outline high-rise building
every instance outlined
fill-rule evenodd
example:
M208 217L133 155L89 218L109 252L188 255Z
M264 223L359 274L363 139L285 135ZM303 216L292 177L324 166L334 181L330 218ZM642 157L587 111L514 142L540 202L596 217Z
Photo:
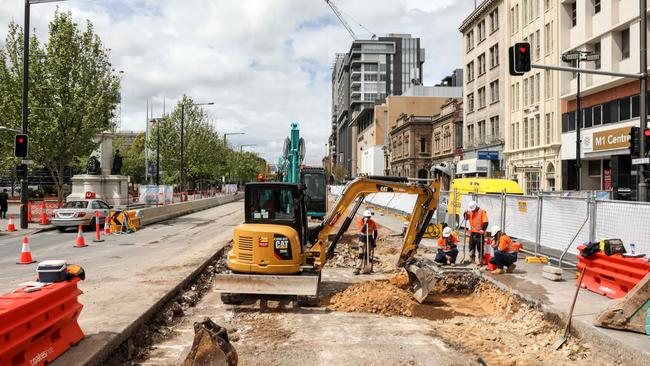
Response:
M504 132L506 113L504 91L505 87L508 42L507 31L504 26L506 17L506 0L485 0L472 11L462 23L459 29L463 36L464 84L463 121L464 131L462 160L457 162L457 176L478 176L505 177L505 166L503 153L504 145Z
M502 92L506 97L505 145L506 177L517 181L528 195L540 191L550 191L559 190L561 185L560 138L560 126L559 73L547 70L534 69L522 76L512 76L506 74L505 88ZM531 58L533 63L555 65L560 58L558 36L560 5L555 1L521 0L507 0L505 9L507 17L505 30L509 46L517 42L529 42L531 47ZM500 55L501 70L508 68L507 46ZM493 66L493 54L490 50L490 66Z
M374 121L374 106L381 103L388 95L400 95L412 84L422 84L422 65L425 58L424 49L420 49L420 39L407 34L391 34L372 40L359 40L353 41L349 52L345 55L337 55L335 61L332 74L332 122L335 128L336 163L345 166L349 177L355 177L358 171L357 146L358 131Z
M615 199L636 199L637 178L630 154L628 136L631 126L640 126L640 83L636 80L607 76L581 74L581 144L580 190L612 190ZM638 73L640 56L639 40L640 36L638 1L629 0L613 1L576 0L560 2L560 48L563 53L578 50L600 54L600 60L580 62L582 67L629 73ZM561 151L562 165L562 188L570 190L577 188L576 148L576 132L577 118L576 107L577 75L570 73L562 73L560 84L562 115L562 147Z

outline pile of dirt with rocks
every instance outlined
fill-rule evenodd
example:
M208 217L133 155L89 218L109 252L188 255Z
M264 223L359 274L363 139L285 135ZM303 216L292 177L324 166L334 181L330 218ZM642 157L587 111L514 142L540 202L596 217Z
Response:
M413 308L416 303L405 289L395 285L388 280L378 280L374 281L367 281L352 285L342 292L335 294L330 300L328 308L334 310L350 312L364 312L373 313L390 316L398 315L407 316L413 316Z

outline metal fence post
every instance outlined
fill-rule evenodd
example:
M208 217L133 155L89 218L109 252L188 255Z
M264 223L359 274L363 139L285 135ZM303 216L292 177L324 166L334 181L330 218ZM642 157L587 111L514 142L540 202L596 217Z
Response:
M506 193L505 188L502 192L501 197L501 220L500 225L503 231L504 229L505 231L506 219Z
M458 196L457 195L457 189L454 189L453 196L453 205L452 226L454 229L454 231L458 231L460 227L460 221L456 219L457 215L457 204L458 206L457 200Z
M589 219L589 242L591 243L596 241L596 220L597 210L596 199L596 195L595 191L592 191L589 198L588 203L589 213L588 211Z
M542 215L543 205L543 199L541 195L538 195L538 203L536 233L535 252L535 256L537 256L540 248L541 238Z

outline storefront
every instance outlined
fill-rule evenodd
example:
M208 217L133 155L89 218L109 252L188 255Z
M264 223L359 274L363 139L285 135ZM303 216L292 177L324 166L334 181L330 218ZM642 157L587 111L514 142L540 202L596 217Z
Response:
M636 176L631 161L629 150L629 134L632 123L622 123L615 126L605 126L581 131L581 154L582 160L580 172L581 182L581 190L611 190L615 199L627 200L635 198L636 184ZM563 189L574 190L576 186L575 145L575 132L563 134L562 139Z

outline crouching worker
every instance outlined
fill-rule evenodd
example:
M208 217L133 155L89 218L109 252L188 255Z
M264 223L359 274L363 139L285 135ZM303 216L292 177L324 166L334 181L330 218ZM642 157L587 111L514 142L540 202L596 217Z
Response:
M495 274L502 274L505 268L507 273L512 273L516 267L517 253L520 248L520 244L514 243L510 237L502 231L499 226L492 226L491 231L492 241L491 245L494 249L494 257L490 259L490 263L494 264L497 268L490 273Z
M362 273L366 274L372 272L372 262L378 234L377 226L374 220L372 220L372 213L368 210L363 211L363 217L359 220L357 224L359 231L358 237L359 241L359 250L354 272L355 275Z
M438 250L435 259L436 262L445 265L454 265L459 252L458 253L457 245L458 241L457 237L453 232L451 227L445 227L443 231L442 236L437 240Z

